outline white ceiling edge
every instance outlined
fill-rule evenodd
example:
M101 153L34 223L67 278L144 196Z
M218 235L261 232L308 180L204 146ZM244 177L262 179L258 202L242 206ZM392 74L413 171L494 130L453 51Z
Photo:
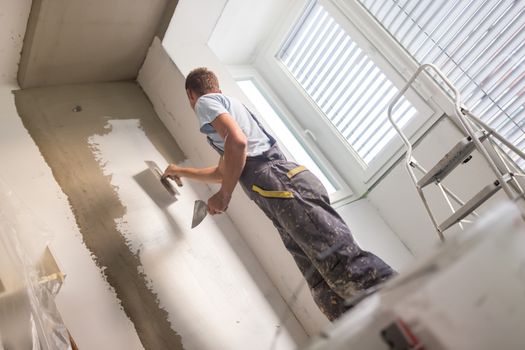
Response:
M2 1L2 6L0 6L0 84L12 85L17 83L17 76L18 66L27 24L32 2L32 0L19 0L15 1Z
M227 65L238 65L251 64L255 57L259 48L266 40L268 36L275 28L294 0L267 0L263 1L255 0L228 0L209 38L208 45L213 52L217 55L221 62Z

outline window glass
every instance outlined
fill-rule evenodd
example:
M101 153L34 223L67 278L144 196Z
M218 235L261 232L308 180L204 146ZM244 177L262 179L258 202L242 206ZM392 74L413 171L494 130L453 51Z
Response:
M238 80L237 83L258 111L258 115L264 123L271 131L278 141L280 147L284 147L293 157L296 162L307 167L311 171L320 179L329 194L335 193L337 189L320 168L289 129L276 111L264 96L251 78L246 80Z
M398 90L382 71L357 44L337 21L316 1L312 1L285 41L277 56L315 104L342 137L352 148L361 160L362 167L366 167L385 147L397 135L388 119L387 110L390 101ZM416 110L404 96L393 110L394 120L403 128L416 114Z

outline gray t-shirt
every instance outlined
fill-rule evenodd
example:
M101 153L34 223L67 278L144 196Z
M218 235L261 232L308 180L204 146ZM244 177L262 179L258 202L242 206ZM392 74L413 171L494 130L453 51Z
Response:
M224 141L210 123L222 114L227 113L233 117L246 136L247 140L247 156L256 156L261 154L270 148L270 140L262 130L246 108L242 103L234 98L218 93L212 93L201 96L195 104L195 111L199 121L200 131L210 137L213 144L224 152Z

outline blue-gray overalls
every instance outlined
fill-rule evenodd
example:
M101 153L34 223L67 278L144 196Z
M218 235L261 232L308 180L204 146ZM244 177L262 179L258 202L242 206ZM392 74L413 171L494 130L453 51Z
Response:
M279 149L274 139L262 126L252 112L249 112L261 129L270 138L271 148L260 156L248 157L239 181L247 194L271 220L279 232L284 244L295 260L299 268L305 277L315 301L323 313L332 321L337 318L349 308L345 304L345 299L354 297L361 292L388 279L394 272L383 260L371 253L361 249L353 238L350 229L336 211L330 205L328 193L318 178L304 167L289 161ZM222 155L222 150L218 149L209 139L210 144ZM328 256L321 258L327 251L331 251Z

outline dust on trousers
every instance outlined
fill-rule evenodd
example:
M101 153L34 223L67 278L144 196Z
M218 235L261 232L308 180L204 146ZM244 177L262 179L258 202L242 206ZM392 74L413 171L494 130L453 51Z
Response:
M246 193L265 213L270 218L277 229L287 249L292 255L307 281L314 299L321 310L330 320L334 320L347 310L345 299L351 298L371 287L386 280L394 274L393 270L377 256L360 248L353 238L349 228L335 210L331 207L326 190L318 178L305 168L287 160L275 144L261 156L248 157L240 181ZM321 259L319 256L330 250L329 255ZM338 248L330 251L333 246Z

